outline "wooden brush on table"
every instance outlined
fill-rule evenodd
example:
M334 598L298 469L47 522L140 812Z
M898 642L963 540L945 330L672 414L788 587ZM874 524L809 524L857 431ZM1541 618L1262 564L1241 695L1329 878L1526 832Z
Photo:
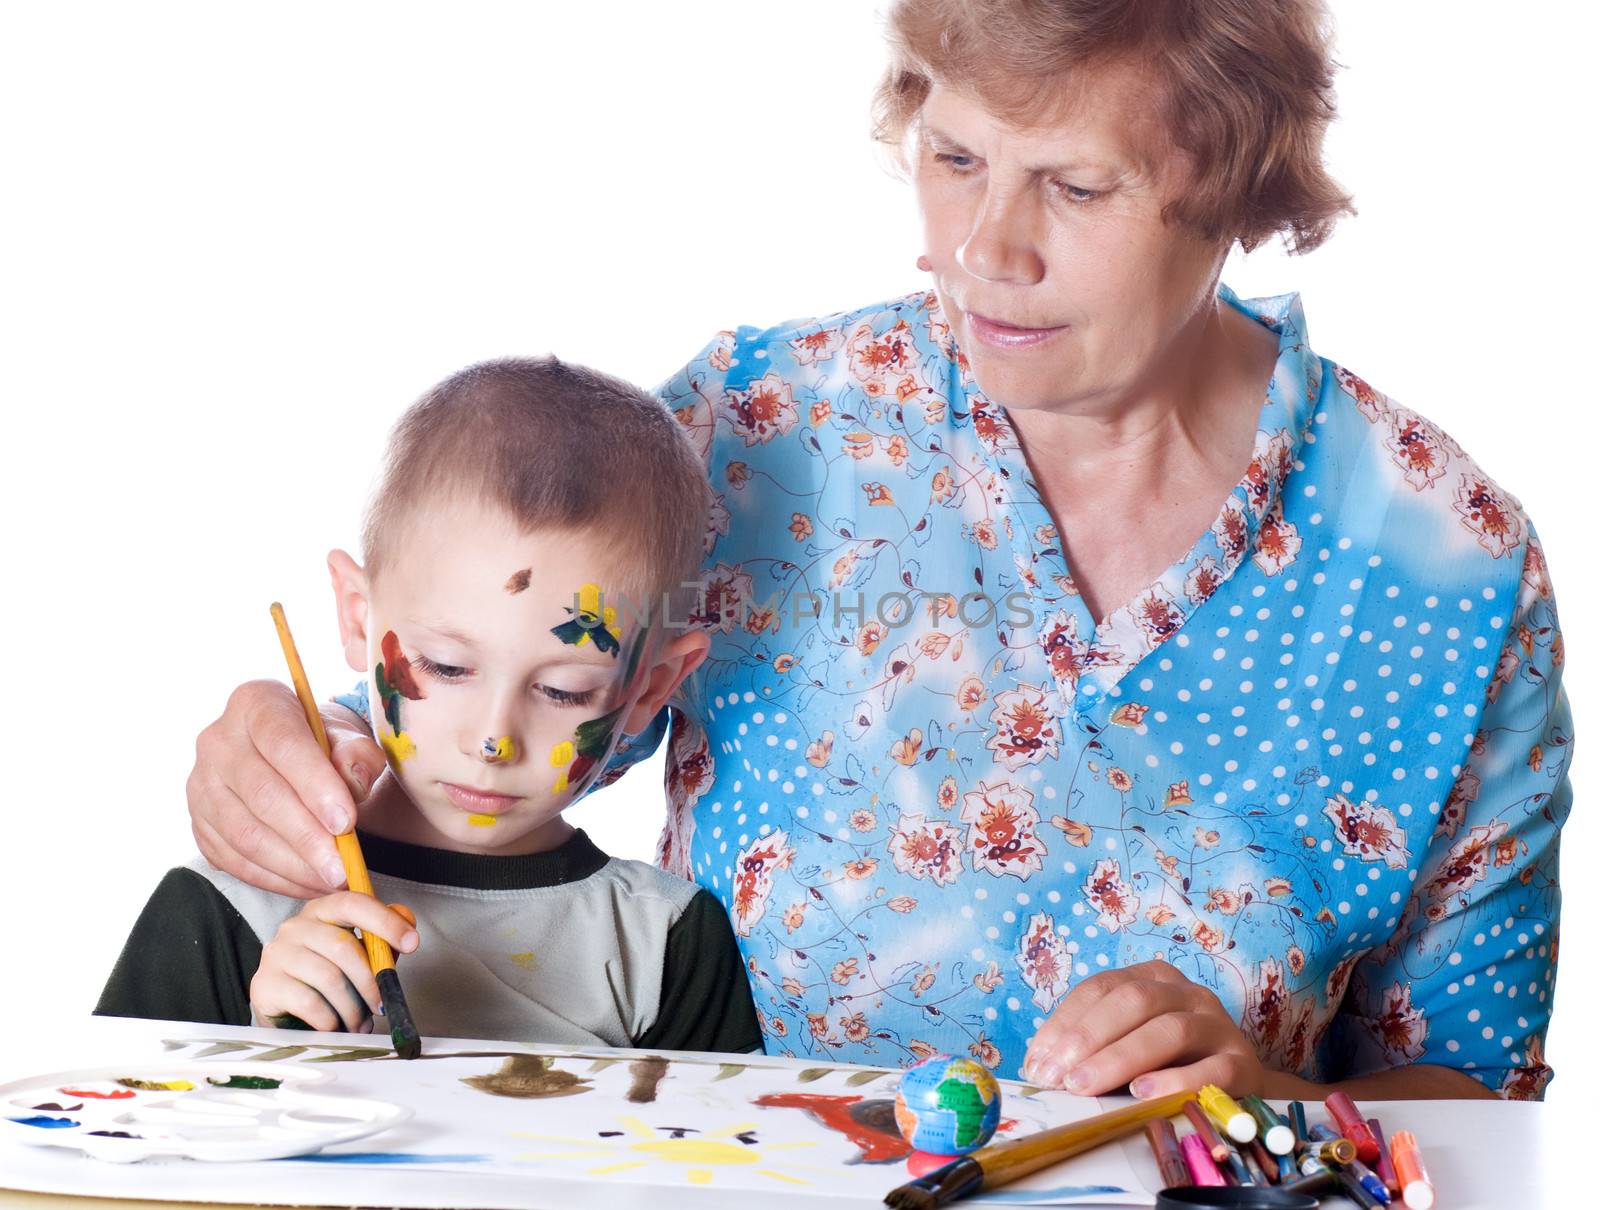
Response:
M415 1059L421 1054L421 1038L412 1017L398 978L393 950L384 938L363 930L362 939L381 997L384 1015L390 1027L390 1036L396 1052L402 1059ZM325 756L331 757L331 746L281 604L274 602L271 611L296 694L309 724ZM373 896L373 887L356 834L353 829L334 837L345 869L349 890Z
M1051 1165L1141 1129L1147 1121L1180 1114L1185 1103L1195 1099L1196 1093L1187 1091L1149 1100L1013 1140L990 1144L919 1179L892 1190L883 1201L896 1210L932 1210L979 1191L997 1188Z

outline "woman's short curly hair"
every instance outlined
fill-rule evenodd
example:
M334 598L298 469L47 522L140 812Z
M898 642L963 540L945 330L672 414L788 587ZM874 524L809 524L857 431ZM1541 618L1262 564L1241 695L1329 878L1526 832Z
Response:
M1017 125L1040 125L1059 112L1069 81L1097 67L1126 63L1137 67L1160 93L1156 111L1173 143L1193 164L1192 179L1164 215L1209 237L1237 240L1247 251L1280 232L1293 252L1306 253L1324 242L1340 214L1353 211L1350 197L1326 172L1321 157L1324 134L1335 113L1331 35L1322 0L894 0L888 18L892 59L874 97L875 138L898 150L934 82L978 98L994 114Z

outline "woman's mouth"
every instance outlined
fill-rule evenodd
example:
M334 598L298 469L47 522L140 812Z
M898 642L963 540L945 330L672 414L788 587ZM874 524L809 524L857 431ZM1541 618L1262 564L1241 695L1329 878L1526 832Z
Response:
M520 797L495 793L455 784L440 782L441 786L447 795L458 808L471 814L497 815L503 813L520 801Z
M1067 329L1068 325L1049 327L1024 327L987 317L968 311L966 316L975 339L992 347L1003 349L1014 349L1036 345Z

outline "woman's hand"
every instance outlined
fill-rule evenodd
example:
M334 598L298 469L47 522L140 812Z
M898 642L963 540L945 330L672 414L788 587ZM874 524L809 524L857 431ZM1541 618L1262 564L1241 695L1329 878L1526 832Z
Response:
M1100 1095L1129 1084L1132 1095L1144 1098L1215 1084L1238 1096L1262 1092L1268 1076L1253 1047L1217 996L1209 989L1188 979L1169 963L1155 960L1090 976L1072 989L1030 1042L1022 1069L1024 1078L1044 1087L1062 1087L1080 1095Z
M418 936L410 921L370 896L346 891L310 901L297 915L284 922L263 950L261 962L250 984L250 1000L256 1019L266 1022L292 1015L315 1030L365 1032L371 1030L371 1016L381 1008L381 998L363 946L348 929L354 926L383 938L398 952L410 952L418 946Z
M320 750L292 689L278 682L254 680L234 691L222 716L201 733L187 791L193 831L200 850L212 864L242 880L275 893L307 899L344 885L344 873L332 835L350 829L356 808L385 767L384 755L359 717L340 706L326 706L321 710L333 753L332 763Z

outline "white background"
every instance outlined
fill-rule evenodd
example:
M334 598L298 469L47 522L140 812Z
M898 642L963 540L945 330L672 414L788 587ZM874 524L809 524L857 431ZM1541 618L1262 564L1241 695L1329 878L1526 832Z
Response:
M359 513L388 423L424 387L468 361L551 350L654 385L723 327L851 308L921 287L917 222L907 188L884 171L868 136L868 98L884 55L869 0L697 0L680 4L3 4L0 8L0 523L3 527L5 837L0 846L0 1037L9 1043L89 1009L136 912L164 869L192 852L183 795L195 737L241 679L283 675L266 605L285 602L317 692L326 697L354 682L337 651L324 552L355 543ZM1593 6L1338 2L1341 112L1328 157L1361 211L1305 260L1262 249L1225 275L1243 296L1301 290L1316 348L1444 426L1526 505L1543 534L1562 604L1580 735L1599 718L1593 487L1585 470L1593 424L1594 219L1591 174ZM1553 1105L1583 1106L1600 1072L1584 1019L1600 982L1600 881L1591 874L1600 826L1587 796L1588 746L1580 741L1577 802L1564 844L1566 912L1550 1057ZM659 758L574 814L614 853L648 858L659 819Z

